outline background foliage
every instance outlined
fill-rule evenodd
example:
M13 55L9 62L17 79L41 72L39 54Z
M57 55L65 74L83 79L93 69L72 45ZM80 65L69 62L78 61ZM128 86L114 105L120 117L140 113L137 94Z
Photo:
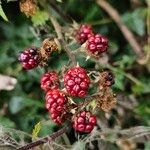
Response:
M2 7L5 13L6 14L1 14L0 23L0 74L8 75L16 78L18 82L14 90L10 91L0 91L0 124L1 124L7 127L18 129L31 134L34 127L38 122L42 122L40 132L38 136L42 136L53 133L58 127L50 121L44 106L44 94L41 90L39 81L40 77L44 71L41 67L27 72L23 71L17 59L19 52L32 45L39 46L44 38L46 31L50 35L55 32L52 27L45 10L40 10L30 19L20 12L18 1L12 1L8 3L6 1L2 1ZM115 75L115 84L113 88L118 97L118 103L115 109L111 111L112 118L109 119L110 128L115 126L116 122L116 118L120 120L118 126L122 129L137 126L150 126L150 91L149 72L150 70L148 64L144 65L140 65L136 62L137 58L129 44L125 39L122 33L112 19L97 5L95 1L91 0L67 0L62 2L58 2L58 5L64 13L70 16L79 23L88 23L93 25L95 31L106 35L110 41L110 47L108 52L110 68ZM109 2L113 7L119 11L122 20L135 35L138 41L143 47L146 53L149 49L147 51L147 31L146 16L148 11L148 7L145 0L123 0L121 1L109 0ZM49 71L55 67L60 70L63 65L67 64L68 59L62 50L57 57L54 53L54 57L50 59L49 66ZM83 66L91 69L93 66L93 62L85 62L84 58L79 58L79 63ZM137 149L142 149L149 150L150 144L146 140L142 145L137 145ZM84 143L80 142L74 143L74 149L84 149ZM51 13L58 18L61 23L65 25L64 21L52 9ZM113 149L117 149L117 145L113 145ZM73 145L74 140L70 141ZM75 133L71 131L70 135ZM44 36L39 36L39 33Z

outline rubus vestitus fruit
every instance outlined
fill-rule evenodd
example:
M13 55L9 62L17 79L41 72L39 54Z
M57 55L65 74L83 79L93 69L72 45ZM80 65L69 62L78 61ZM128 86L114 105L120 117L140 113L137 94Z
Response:
M106 51L107 51L108 45L108 39L104 36L100 34L94 34L96 35L92 35L88 38L87 43L87 50L92 54L96 56L98 56L102 53Z
M92 27L89 25L83 24L81 25L80 26L78 30L77 29L76 35L77 41L81 44L85 43L87 40L89 36L93 34Z
M46 92L45 101L45 106L49 113L50 118L58 125L63 124L68 119L72 124L72 126L77 132L90 133L93 129L96 124L97 120L95 115L91 111L87 111L86 105L90 105L91 103L92 110L99 108L104 111L107 112L113 108L116 103L116 98L115 98L111 89L111 85L114 84L114 78L113 74L109 71L104 71L100 73L95 71L93 71L98 77L96 78L97 86L98 93L95 93L90 96L86 96L91 82L86 69L81 67L78 65L74 67L70 68L71 64L68 70L64 73L62 68L61 75L64 74L63 78L64 90L59 89L61 84L62 78L59 79L58 74L54 71L47 72L43 74L40 81L41 85L41 89L42 89ZM61 46L60 47L61 42L55 38L46 38L42 43L40 48L31 47L25 50L21 53L19 57L19 61L21 62L24 69L29 70L35 68L39 65L42 67L46 67L48 64L48 60L51 56L52 52L59 50ZM104 52L108 49L108 39L104 36L100 34L94 34L91 26L83 24L76 32L76 38L80 44L86 43L81 46L86 46L87 51L86 55L94 56L99 58L100 54ZM85 98L85 101L77 103L74 101L74 97ZM93 101L94 99L96 103L95 106L92 106L91 101ZM71 53L71 55L75 55L76 53L69 52L69 57ZM76 60L75 60L70 58L72 61L73 66ZM92 74L91 70L90 74Z
M90 78L89 78L85 69L80 67L74 67L70 69L65 73L64 78L64 85L68 94L72 96L79 97L85 97L87 93L89 86L90 82Z
M59 81L58 74L56 72L52 71L50 72L48 72L44 74L43 75L41 78L41 88L45 91L47 91L51 89L55 89L59 87Z
M34 68L37 67L40 61L40 56L38 52L38 49L34 47L30 47L32 48L29 48L25 50L20 54L19 58L18 58L20 62L21 62L24 69L29 70Z
M54 90L49 90L46 94L46 98L45 96L46 102L46 110L47 108L49 112L52 120L57 124L62 124L65 120L64 121L64 116L66 113L66 105L68 101L68 100L64 93L58 89L52 89Z
M73 116L73 128L77 131L81 132L90 133L93 129L97 121L96 118L95 114L94 116L90 111L82 111L77 114L78 115Z

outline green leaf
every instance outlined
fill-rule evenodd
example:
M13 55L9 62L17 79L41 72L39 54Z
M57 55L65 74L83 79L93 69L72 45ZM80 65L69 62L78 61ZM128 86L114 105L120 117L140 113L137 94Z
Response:
M0 123L1 125L6 127L13 128L15 127L15 123L8 118L2 117L0 117Z
M34 26L43 25L44 25L49 18L49 16L47 12L45 11L38 10L35 14L36 15L33 15L31 19L33 23Z
M31 107L31 106L35 108L36 107L43 107L43 104L39 101L35 100L25 97L19 97L15 96L17 97L13 97L9 103L9 109L12 114L15 114L19 112L23 109L27 107Z
M115 76L115 83L114 87L121 90L124 90L124 76L121 74L117 72L114 73L118 75Z
M51 120L45 122L43 123L42 121L42 127L39 134L39 137L43 137L48 135L49 133L49 135L53 133L54 131L55 126L56 128L56 124Z
M150 150L150 142L147 142L146 141L144 150Z
M34 127L34 128L32 132L32 139L33 141L37 139L35 138L37 138L39 133L41 129L41 122L37 123Z
M144 10L142 9L137 9L131 13L129 12L125 13L122 17L123 22L133 31L139 35L142 36L144 35L145 31L144 18L141 16L143 15L141 15Z
M8 21L8 19L4 12L2 7L0 3L0 16L6 21Z

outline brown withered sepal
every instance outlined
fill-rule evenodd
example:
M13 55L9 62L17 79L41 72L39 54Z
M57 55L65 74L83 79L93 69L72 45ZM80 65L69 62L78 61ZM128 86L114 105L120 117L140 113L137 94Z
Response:
M45 56L45 58L50 56L52 52L58 50L58 46L55 41L56 40L52 39L46 38L48 39L45 39L42 43L41 49L40 49L42 57L44 58Z
M97 101L97 106L103 110L103 111L107 112L112 109L115 105L117 101L115 96L112 91L108 86L107 89L106 87L102 93L104 94L101 94L96 97Z
M37 5L35 1L33 0L21 0L19 4L20 6L20 11L24 13L25 13L25 14L27 17L32 16L36 13L37 7Z

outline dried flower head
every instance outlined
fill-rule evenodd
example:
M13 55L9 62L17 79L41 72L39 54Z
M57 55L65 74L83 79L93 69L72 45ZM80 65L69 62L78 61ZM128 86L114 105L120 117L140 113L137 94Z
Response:
M49 57L52 52L58 50L58 46L54 39L50 39L49 38L45 39L42 43L41 49L40 49L42 57L44 58L45 57Z
M98 106L99 107L104 111L107 112L113 108L115 106L116 102L116 98L109 87L105 89L103 95L101 95L97 96Z
M27 17L32 16L36 13L37 7L36 2L33 0L21 0L20 3L20 8L21 12L25 13Z

